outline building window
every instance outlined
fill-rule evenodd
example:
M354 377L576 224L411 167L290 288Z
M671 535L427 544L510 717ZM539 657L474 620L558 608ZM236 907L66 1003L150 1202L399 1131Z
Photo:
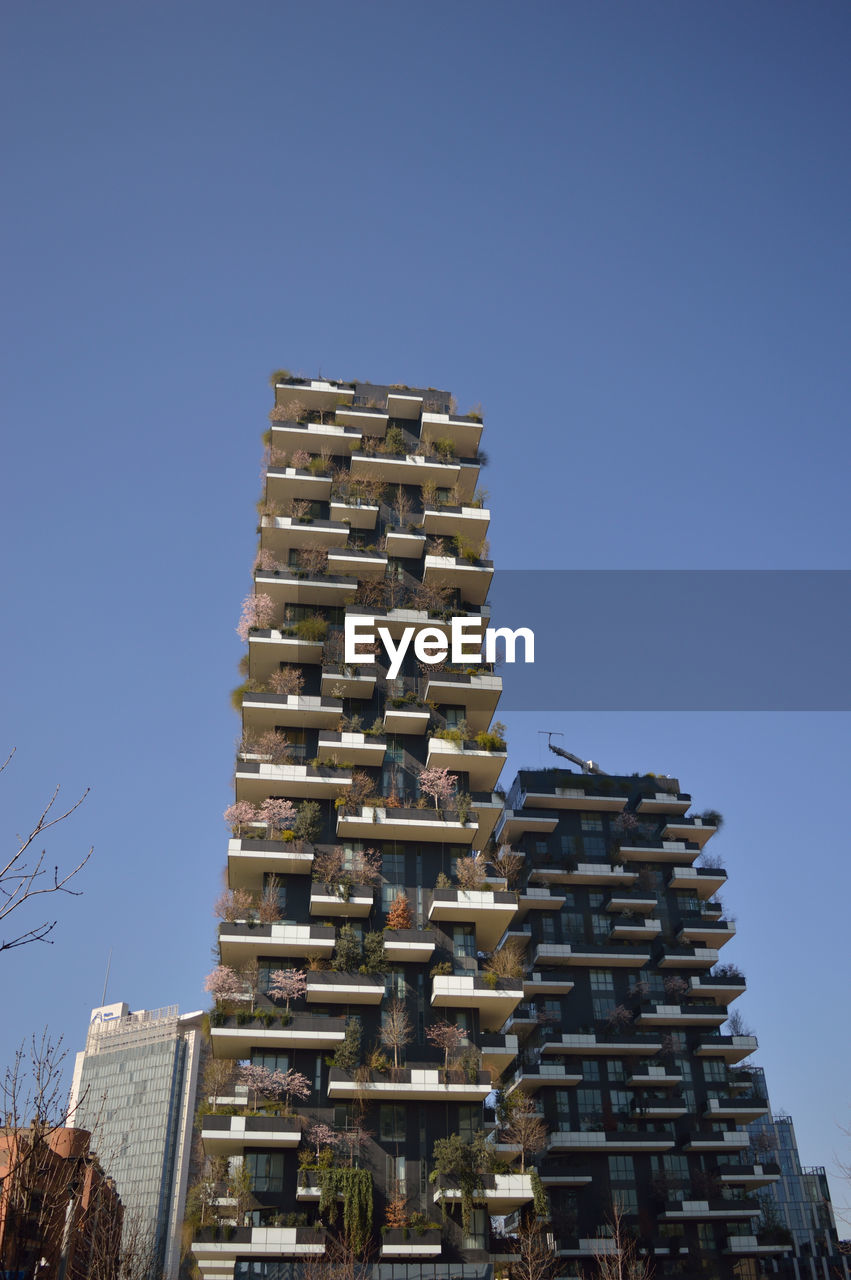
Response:
M581 1065L583 1080L588 1082L600 1080L600 1067L599 1062L595 1059L582 1060Z
M284 1163L284 1152L255 1152L245 1151L244 1160L251 1183L252 1190L256 1192L283 1192Z
M597 992L614 993L614 977L611 970L606 969L590 968L589 972L590 988L592 993Z
M607 1019L609 1015L613 1012L615 1005L614 997L608 996L594 996L592 999L593 1015L596 1020L601 1021Z
M581 822L581 828L583 832L603 832L603 820L601 815L597 813L582 812L580 816Z
M405 1122L406 1108L401 1105L381 1105L379 1111L379 1129L381 1141L404 1141L406 1137L406 1126Z

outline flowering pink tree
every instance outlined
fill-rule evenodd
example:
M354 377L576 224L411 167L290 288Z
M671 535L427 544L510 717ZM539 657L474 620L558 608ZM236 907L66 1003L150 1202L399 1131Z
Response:
M457 1025L442 1021L433 1024L426 1028L426 1038L433 1044L444 1051L445 1057L445 1068L448 1069L450 1053L457 1051L461 1044L467 1037L466 1031Z
M315 1152L318 1159L321 1146L337 1146L340 1141L340 1134L324 1123L312 1125L307 1131L305 1136L308 1142L315 1147Z
M239 1082L247 1087L253 1095L253 1102L252 1106L256 1111L258 1096L262 1094L266 1095L270 1090L272 1083L273 1072L267 1068L249 1063L245 1063L240 1066Z
M233 834L237 837L241 836L242 827L254 822L257 816L255 806L249 801L239 801L228 806L223 813L223 817L226 823L231 827Z
M297 450L293 452L290 462L292 466L297 469L304 469L308 467L311 459L311 454L304 450Z
M301 1073L289 1069L283 1077L281 1085L282 1093L286 1100L285 1111L288 1111L292 1100L306 1100L310 1095L312 1090L310 1080Z
M271 976L268 992L269 996L274 999L286 999L286 1010L289 1011L291 1000L301 998L306 994L307 986L306 972L294 969L274 971Z
M212 995L217 1004L225 1000L235 998L243 993L243 983L234 969L224 965L219 965L206 976L204 983L204 989Z
M274 838L272 832L282 832L293 828L296 818L296 811L294 806L289 800L280 798L267 798L260 807L257 814L258 820L266 824L270 838Z
M248 595L243 601L241 616L236 630L241 639L246 643L251 628L267 628L271 626L275 612L275 603L267 593Z
M449 774L449 770L435 767L422 770L419 775L419 786L422 793L434 799L436 809L449 803L456 791L458 779L456 775Z

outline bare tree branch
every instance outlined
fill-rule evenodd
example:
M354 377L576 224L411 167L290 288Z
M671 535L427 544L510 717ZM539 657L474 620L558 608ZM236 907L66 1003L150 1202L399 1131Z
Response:
M44 895L63 893L78 897L81 891L68 887L70 883L86 865L93 853L93 846L68 873L60 873L59 866L54 866L52 878L45 864L46 848L31 862L25 856L32 845L41 835L68 818L81 806L89 792L89 787L74 804L62 813L51 816L60 790L58 784L32 830L26 835L17 837L19 848L0 869L0 920L3 920L31 899ZM0 952L37 942L53 942L49 937L56 925L56 920L47 920L9 939L0 939ZM4 772L14 754L14 748L0 768L0 775Z

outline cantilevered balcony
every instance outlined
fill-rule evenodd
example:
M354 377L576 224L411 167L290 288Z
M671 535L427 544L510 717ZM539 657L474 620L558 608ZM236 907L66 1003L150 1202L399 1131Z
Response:
M517 902L514 893L486 890L467 890L459 888L436 889L433 893L428 915L429 921L471 924L475 926L477 948L483 951L492 951L517 914Z
M237 1259L278 1259L282 1257L318 1256L324 1254L326 1246L325 1231L299 1227L235 1227L227 1225L200 1227L190 1248L203 1280L231 1280Z
M656 792L653 796L643 796L637 806L637 812L644 814L665 814L682 815L686 813L691 803L691 796L683 793Z
M667 820L662 834L665 839L685 840L692 843L696 843L702 848L718 829L717 825L698 817L678 817Z
M479 1010L480 1026L487 1031L498 1031L524 997L520 979L497 979L492 983L479 975L450 975L435 975L432 980L431 1006L442 1008L475 1008Z
M607 793L596 793L583 787L556 787L552 791L536 792L521 789L513 802L520 808L593 811L600 812L623 812L628 802L628 797L624 795L614 795Z
M496 784L507 756L507 749L491 750L482 749L475 741L456 742L450 739L433 736L428 740L427 755L427 768L446 768L455 773L467 772L471 789L491 791Z
M362 503L350 498L346 500L332 500L330 504L331 519L342 523L354 529L363 530L373 530L376 526L379 510L377 504Z
M646 1099L642 1097L634 1099L630 1112L631 1118L649 1121L663 1121L677 1119L689 1114L689 1108L680 1095L675 1095L665 1100L657 1099Z
M385 545L388 556L406 559L421 559L425 553L426 539L423 534L411 530L395 527L385 530Z
M422 963L431 959L435 949L434 933L430 930L408 929L386 929L384 933L384 947L387 957L394 963L404 962Z
M599 1055L625 1057L652 1057L661 1052L662 1044L658 1037L636 1034L627 1035L622 1032L614 1032L610 1038L600 1037L592 1033L564 1033L559 1037L554 1036L543 1044L542 1049L543 1054L553 1053L562 1055L571 1054L585 1056L594 1056Z
M517 1055L519 1051L519 1043L517 1035L508 1032L486 1033L477 1037L477 1043L481 1053L483 1067L492 1069L497 1077L507 1068Z
M537 863L530 875L530 879L546 883L556 883L586 885L600 885L606 888L616 885L634 885L638 878L638 872L619 865L611 865L607 863L567 863L560 866L556 860L552 865Z
M202 1117L201 1137L207 1156L222 1155L232 1156L241 1154L245 1147L276 1149L291 1149L299 1146L302 1136L301 1125L295 1117L271 1116L214 1115L209 1114Z
M458 533L478 545L487 534L490 521L490 510L473 506L447 506L437 507L426 505L422 517L422 526L425 534L435 536L444 536L453 537Z
M387 556L383 553L367 551L354 548L332 549L328 553L328 574L336 576L353 576L359 579L384 579L387 567Z
M430 702L464 708L464 716L472 733L486 731L497 708L502 689L502 677L490 674L468 674L461 672L440 671L427 674L425 678L424 700Z
M290 452L305 451L315 455L325 452L335 456L350 456L353 451L361 449L363 440L361 432L351 426L335 423L305 422L285 421L272 423L272 445Z
M718 1164L717 1173L718 1180L725 1185L743 1186L750 1189L754 1189L769 1185L780 1180L781 1173L779 1164L768 1162L751 1164Z
M630 908L629 912L618 915L612 920L610 936L614 941L625 941L650 942L661 933L662 928L661 921L654 919L645 919L634 916Z
M385 994L384 978L380 975L376 975L336 971L320 970L307 972L307 1003L355 1004L377 1005L381 1003Z
M328 697L365 700L371 699L374 693L377 677L377 669L375 665L361 667L354 666L338 667L323 666L321 678L321 694Z
M332 1050L344 1039L346 1019L342 1017L331 1017L307 1013L294 1013L289 1019L276 1017L271 1021L263 1016L230 1015L211 1025L210 1036L214 1056L218 1058L246 1058L254 1046L262 1046L264 1051L287 1051L297 1049L310 1049L315 1051Z
M726 1008L735 999L745 993L746 983L744 976L733 971L726 975L717 977L710 974L699 977L693 977L689 979L690 990L693 995L713 1000L720 1006Z
M573 975L563 966L560 968L541 970L536 968L526 974L523 981L524 997L529 998L544 995L567 995L574 989Z
M268 630L252 631L249 635L249 670L252 678L261 681L267 681L271 675L279 670L281 662L298 665L322 663L323 645L321 641L304 640L294 636L288 636L278 630Z
M380 1255L381 1259L432 1258L439 1257L442 1251L442 1238L440 1229L433 1228L423 1231L404 1229L387 1229L382 1233Z
M338 424L352 428L363 436L381 438L385 436L389 418L387 411L371 407L367 408L357 405L339 405L336 410L335 419Z
M349 526L338 521L318 519L301 520L288 516L262 516L261 521L261 548L269 550L280 557L286 558L291 549L328 548L345 545L349 536Z
M315 475L309 471L292 467L269 467L266 472L267 484L267 493L270 501L288 503L294 500L302 500L310 502L330 500L332 482L330 475Z
M336 797L350 787L352 778L351 771L347 770L296 764L273 764L241 757L237 763L234 776L237 801L260 803L268 796L315 799Z
M656 910L658 903L656 895L637 892L633 894L616 892L612 892L611 896L605 905L605 910L610 913L624 913L631 912L636 913L649 914Z
M640 1068L628 1076L627 1084L634 1088L675 1088L681 1086L683 1079L682 1075L664 1066L649 1064L642 1064Z
M219 927L219 944L222 963L234 967L240 967L258 955L305 958L314 955L330 956L335 946L335 931L333 926L284 922L269 924L258 924L239 922L224 922Z
M336 732L324 730L319 733L317 755L320 761L349 761L359 766L380 766L384 760L387 743L384 737L358 732Z
M540 887L529 886L517 896L518 910L518 918L523 919L532 911L559 911L563 906L566 900L564 895L552 891L548 886Z
M610 1154L625 1152L659 1152L671 1150L676 1146L676 1139L669 1134L623 1130L607 1131L580 1131L563 1129L550 1132L547 1150L554 1153L595 1151Z
M701 900L707 900L722 889L727 880L726 870L716 868L698 867L683 867L677 866L672 869L668 881L668 887L675 890L686 890L692 893Z
M708 1120L732 1120L741 1125L747 1125L763 1117L769 1113L769 1108L766 1099L754 1098L749 1100L732 1098L728 1099L709 1098L702 1118Z
M768 1256L791 1252L794 1247L792 1240L784 1241L776 1240L770 1241L760 1236L752 1234L740 1234L728 1236L725 1254L733 1256L744 1255L764 1255Z
M734 922L716 918L708 916L691 916L683 918L676 935L679 942L686 945L699 944L717 948L724 945L735 936L736 930Z
M429 710L414 703L406 703L399 698L399 706L393 706L389 704L385 707L383 721L386 734L409 734L419 736L424 735L431 721L431 714Z
M450 440L456 454L461 457L472 458L477 453L483 428L482 422L470 417L423 411L421 422L421 439L426 445L433 446L438 440Z
M328 1085L328 1100L349 1100L363 1097L389 1103L408 1101L449 1101L467 1103L483 1102L493 1088L490 1072L478 1071L475 1080L470 1080L462 1069L445 1070L435 1065L412 1064L398 1069L391 1068L385 1073L371 1072L368 1080L362 1081L353 1075L336 1068L330 1070Z
M686 1004L648 1004L640 1011L635 1024L641 1027L669 1027L694 1026L717 1027L727 1019L726 1010Z
M621 844L618 855L619 860L624 863L644 862L655 863L692 863L701 851L696 845L690 849L685 841L670 841L662 840L651 844Z
M459 556L426 554L424 560L424 571L423 580L426 586L459 591L461 599L475 605L481 605L486 600L493 575L493 563L488 560L471 561Z
M749 1035L705 1035L700 1038L694 1052L699 1057L722 1057L728 1064L735 1064L750 1056L758 1047L758 1042L756 1037Z
M717 1197L710 1199L689 1199L668 1201L663 1212L660 1216L663 1221L704 1221L736 1219L750 1219L759 1216L760 1210L759 1204L731 1201Z
M313 847L300 841L265 840L241 838L228 841L228 886L233 889L239 888L262 889L264 874L286 875L311 874L314 857Z
M465 824L460 823L455 813L447 810L445 818L442 812L427 808L419 809L363 806L352 814L339 814L337 818L337 835L342 839L359 839L389 841L400 840L470 844L477 832L475 813L470 814Z
M705 1132L695 1131L683 1148L686 1151L710 1153L714 1152L723 1153L746 1148L750 1145L750 1136L746 1131L736 1130L727 1130L716 1132Z
M534 1197L530 1173L511 1173L482 1176L478 1187L471 1192L474 1202L485 1205L488 1213L492 1216L503 1216L532 1201ZM462 1190L441 1177L438 1181L434 1196L434 1204L444 1202L450 1205L461 1202Z
M498 843L513 845L523 836L527 834L547 835L554 831L558 823L558 815L505 809L496 823L495 838ZM559 871L554 866L553 871Z
M472 499L478 482L479 464L458 462L447 463L419 455L368 454L353 453L351 464L351 476L353 480L373 479L385 484L422 486L432 481L440 488L457 488L462 504Z
M638 969L650 962L650 952L639 951L630 946L619 948L608 947L604 945L598 947L590 944L539 943L535 950L534 964L546 967L561 964L573 966L597 968L606 967L616 967Z
M413 391L409 388L391 388L388 393L386 404L388 414L392 417L399 419L415 422L419 419L422 412L423 402L423 396Z
M290 571L269 572L258 570L255 574L255 582L258 592L268 595L276 605L282 608L287 605L312 605L324 607L343 606L352 601L358 585L356 578L325 573Z
M248 692L243 695L243 713L246 726L259 733L279 727L314 728L336 729L343 710L342 701L338 699L304 695L281 695L265 692Z
M372 910L374 899L374 888L363 885L351 885L336 892L320 882L314 882L311 886L309 911L311 915L324 917L367 918Z
M663 943L661 949L661 953L657 961L658 968L682 968L711 969L719 960L719 953L716 949L701 947L677 946L667 943Z
M274 384L276 409L288 409L295 406L303 410L314 411L340 410L341 407L351 405L355 392L353 385L319 379L292 379Z
M518 1069L504 1088L507 1096L519 1088L526 1093L535 1093L540 1089L546 1087L557 1087L561 1088L579 1085L583 1080L582 1072L563 1063L554 1063L542 1062L534 1066L525 1065Z

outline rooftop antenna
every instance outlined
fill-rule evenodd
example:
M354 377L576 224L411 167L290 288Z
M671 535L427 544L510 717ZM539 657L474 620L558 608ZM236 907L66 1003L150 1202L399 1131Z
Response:
M108 959L104 984L101 1004L105 1006L106 1000L107 986L109 977L112 953L112 948L110 948Z
M584 774L594 774L606 776L604 771L593 761L586 761L570 752L552 744L552 736L565 736L561 731L537 731L541 734L545 734L548 738L548 747L551 752L579 766Z

